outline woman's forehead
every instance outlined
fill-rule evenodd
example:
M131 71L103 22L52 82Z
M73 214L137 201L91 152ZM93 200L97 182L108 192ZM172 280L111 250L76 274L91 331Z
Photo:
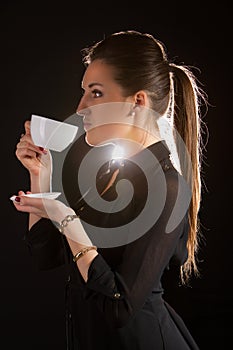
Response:
M104 85L105 81L113 80L113 67L107 64L101 60L96 60L89 64L84 73L82 83L82 87L84 88L91 87L95 84L96 85Z

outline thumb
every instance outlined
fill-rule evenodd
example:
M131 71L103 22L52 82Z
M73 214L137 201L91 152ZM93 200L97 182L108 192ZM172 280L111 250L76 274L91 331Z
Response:
M30 124L31 124L30 120L27 120L24 125L25 129L25 134L31 136L30 128Z

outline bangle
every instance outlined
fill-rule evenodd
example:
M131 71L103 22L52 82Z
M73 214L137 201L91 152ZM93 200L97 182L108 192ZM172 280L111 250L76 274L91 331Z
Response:
M97 247L95 246L87 246L89 247L85 247L82 249L77 253L73 256L73 261L76 262L89 251L92 250L97 250Z
M73 221L74 219L79 218L79 216L74 214L75 215L68 215L62 220L60 224L58 222L58 228L61 233L64 233L64 229L67 225L68 227L69 222Z

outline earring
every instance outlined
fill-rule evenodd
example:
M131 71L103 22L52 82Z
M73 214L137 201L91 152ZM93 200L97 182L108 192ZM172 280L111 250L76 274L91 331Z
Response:
M131 109L128 115L130 117L135 117L136 115L136 109L138 106L136 103Z

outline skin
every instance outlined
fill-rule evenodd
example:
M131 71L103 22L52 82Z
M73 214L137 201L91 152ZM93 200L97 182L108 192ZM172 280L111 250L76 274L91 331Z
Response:
M150 103L149 99L145 91L141 90L134 95L125 97L122 88L114 79L114 68L108 65L101 60L95 60L88 66L84 75L82 83L83 95L76 111L83 116L84 128L86 132L86 140L90 145L95 146L103 144L109 140L115 140L124 139L131 140L137 143L142 143L142 139L147 147L151 143L151 139L145 142L145 130L142 129L137 121L127 118L132 108L149 107ZM150 138L147 133L147 138Z
M138 107L149 106L149 100L145 91L138 91L135 95L126 97L123 95L123 91L121 87L114 79L114 71L112 67L97 59L89 65L84 73L82 85L84 93L78 105L77 112L83 116L84 128L86 132L86 142L93 146L97 146L105 143L111 140L117 140L126 139L141 144L145 147L156 141L148 135L145 136L145 131L135 126L132 122L127 124L120 122L116 124L112 121L107 124L106 119L97 121L93 111L96 107L113 102L120 102L127 107L129 113L132 106L137 105ZM30 192L34 193L41 192L50 192L50 186L51 166L52 162L50 152L42 149L33 144L30 132L30 121L25 121L25 135L22 136L16 148L16 155L19 160L29 172L31 187ZM29 213L29 229L41 218L49 218L54 221L61 222L67 214L76 214L72 209L68 207L58 200L31 198L25 196L23 191L18 192L17 201L13 202L16 209L21 212L25 212ZM79 219L70 222L64 232L74 255L84 247L92 244L84 230ZM88 269L92 261L99 252L91 250L76 262L84 281L87 281L88 275Z

